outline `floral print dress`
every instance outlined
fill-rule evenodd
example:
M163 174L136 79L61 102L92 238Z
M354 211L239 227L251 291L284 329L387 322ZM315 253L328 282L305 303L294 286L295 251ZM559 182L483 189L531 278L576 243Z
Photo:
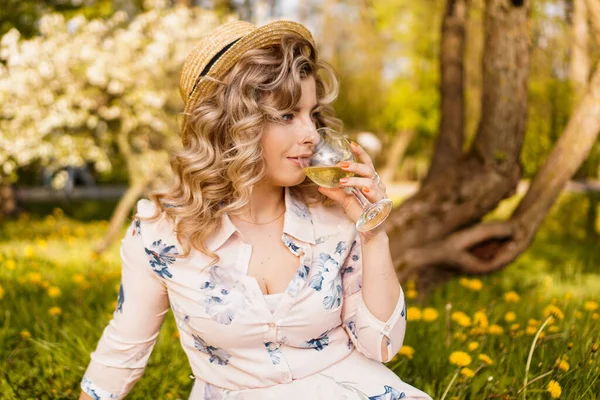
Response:
M126 396L143 373L167 312L172 309L180 334L180 342L188 357L195 379L190 400L347 399L397 400L402 399L432 399L426 393L404 382L383 364L393 357L402 346L406 328L406 302L401 290L394 312L386 322L374 317L363 301L361 288L362 268L360 237L354 225L339 207L307 206L285 189L286 210L281 240L299 260L297 272L271 311L256 279L247 274L252 249L227 215L223 215L221 227L206 240L207 247L222 257L217 264L210 266L211 258L194 249L186 259L175 258L182 250L174 232L174 224L163 217L153 222L134 219L121 243L122 274L117 306L112 319L103 332L81 382L82 390L95 399L120 399ZM147 217L153 214L155 206L151 201L142 198L137 205L137 215ZM382 342L387 346L388 359L382 358Z

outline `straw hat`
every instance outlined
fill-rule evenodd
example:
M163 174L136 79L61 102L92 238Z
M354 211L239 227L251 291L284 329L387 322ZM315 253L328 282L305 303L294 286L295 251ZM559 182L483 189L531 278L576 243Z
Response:
M181 71L179 89L185 105L182 123L182 141L185 146L187 139L187 121L188 115L199 102L216 89L217 84L203 77L207 76L221 80L245 52L251 49L264 47L280 43L282 37L287 34L294 33L306 39L315 47L314 40L309 30L300 23L286 20L280 20L258 27L246 21L235 21L223 24L206 35L201 40L191 51L185 61Z

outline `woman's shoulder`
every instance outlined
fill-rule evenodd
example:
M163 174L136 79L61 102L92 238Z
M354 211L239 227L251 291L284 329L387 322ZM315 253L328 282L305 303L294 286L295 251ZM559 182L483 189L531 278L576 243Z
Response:
M136 224L144 226L146 233L152 232L152 236L171 235L175 227L175 221L171 218L167 217L165 210L160 210L157 215L158 206L152 201L144 198L137 201L134 218Z

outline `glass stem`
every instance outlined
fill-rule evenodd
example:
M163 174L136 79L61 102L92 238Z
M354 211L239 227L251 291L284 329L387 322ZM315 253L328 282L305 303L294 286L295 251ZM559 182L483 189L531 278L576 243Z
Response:
M363 209L365 209L372 204L359 190L354 187L349 187L350 192L352 193L361 205Z

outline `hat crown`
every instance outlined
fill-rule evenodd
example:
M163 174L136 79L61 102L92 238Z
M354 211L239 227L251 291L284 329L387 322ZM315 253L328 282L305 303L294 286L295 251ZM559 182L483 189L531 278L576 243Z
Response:
M195 45L187 56L182 68L180 75L180 94L184 102L187 103L202 72L212 59L224 48L239 39L258 28L251 23L246 21L233 21L224 24L213 30L201 38L200 42Z

